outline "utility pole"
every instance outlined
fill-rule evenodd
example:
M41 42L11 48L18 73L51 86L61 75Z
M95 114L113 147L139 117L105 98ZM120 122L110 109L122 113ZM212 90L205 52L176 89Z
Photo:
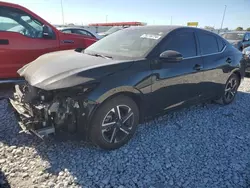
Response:
M225 5L225 7L222 20L221 25L221 30L223 27L223 25L226 11L227 7L227 5Z
M61 6L62 18L63 26L65 24L64 21L64 17L63 4L62 0L61 1Z

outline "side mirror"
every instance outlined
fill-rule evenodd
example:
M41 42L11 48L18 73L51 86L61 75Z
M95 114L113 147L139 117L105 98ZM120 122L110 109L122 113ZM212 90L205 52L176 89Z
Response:
M52 29L48 26L47 25L43 25L43 38L48 39L54 38L53 37L53 33Z
M182 54L176 51L170 50L169 50L162 52L160 55L160 59L163 59L167 61L179 62L183 60L183 58Z

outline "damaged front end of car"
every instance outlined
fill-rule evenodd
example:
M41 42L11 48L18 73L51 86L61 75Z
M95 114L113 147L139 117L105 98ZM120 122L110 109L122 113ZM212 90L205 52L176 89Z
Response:
M80 86L65 89L48 91L37 88L28 84L28 83L21 84L15 85L15 90L13 98L10 98L10 103L14 108L16 112L16 116L19 124L24 132L28 133L32 132L41 138L43 138L51 134L54 134L62 131L67 133L86 132L88 117L90 113L95 107L96 103L88 100L86 94L90 91L90 87L87 88Z

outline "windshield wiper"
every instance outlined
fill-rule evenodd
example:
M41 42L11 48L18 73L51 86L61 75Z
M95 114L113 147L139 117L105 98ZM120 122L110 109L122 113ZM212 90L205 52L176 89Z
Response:
M100 54L94 53L96 54L87 54L92 56L101 57L107 59L112 59L112 57L110 56L108 56Z

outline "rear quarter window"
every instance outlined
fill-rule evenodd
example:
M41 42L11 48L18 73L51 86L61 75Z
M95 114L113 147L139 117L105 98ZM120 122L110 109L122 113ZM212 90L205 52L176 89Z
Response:
M224 48L225 46L225 42L221 39L218 37L217 36L218 49L220 53Z

